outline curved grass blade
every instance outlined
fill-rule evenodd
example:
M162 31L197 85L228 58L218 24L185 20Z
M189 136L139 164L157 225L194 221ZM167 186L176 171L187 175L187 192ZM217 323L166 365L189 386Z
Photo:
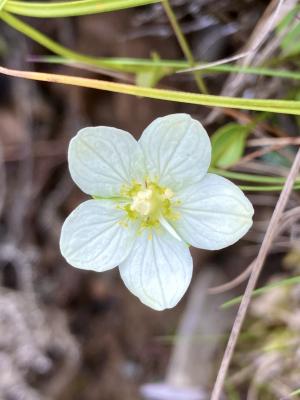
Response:
M300 395L300 388L296 390L291 393L290 394L289 396L290 398Z
M300 276L296 276L296 277L289 278L273 283L257 289L253 291L252 296L252 297L256 297L262 294L269 292L275 288L291 286L300 283ZM242 296L238 296L222 304L222 308L228 308L234 305L239 304L242 298Z
M282 177L277 177L262 175L255 175L238 172L231 171L210 167L209 172L221 175L227 178L241 181L268 184L284 184L286 180L286 178ZM300 184L300 176L295 182Z
M64 84L107 91L160 100L165 100L175 102L200 105L204 106L233 108L257 111L263 111L287 114L300 115L300 101L284 100L254 99L242 98L237 98L222 96L198 94L195 93L173 90L139 87L133 85L79 77L73 76L33 72L8 69L4 67L0 67L0 73L11 76L40 81Z
M0 11L3 9L8 0L0 0Z
M138 73L138 72L155 68L160 68L171 74L175 73L188 66L187 61L162 59L156 60L148 59L126 58L117 58L114 57L110 58L96 58L98 64L102 67L124 72ZM276 77L284 79L300 80L300 73L295 71L281 70L267 68L253 67L242 67L226 64L227 65L216 66L203 69L203 72L208 74L225 73L237 72L240 73L270 77ZM75 58L71 59L55 56L42 56L40 57L36 57L35 61L40 62L45 62L57 64L71 64L77 61Z
M106 0L102 1L96 0L83 0L47 3L39 2L31 2L8 0L5 10L15 14L26 16L42 18L48 18L67 17L87 15L121 10L129 8L152 4L160 2L160 0Z
M252 192L278 192L282 191L283 187L283 185L279 185L261 186L249 186L239 185L239 186L243 191ZM300 184L295 184L294 186L294 190L299 190L300 188Z

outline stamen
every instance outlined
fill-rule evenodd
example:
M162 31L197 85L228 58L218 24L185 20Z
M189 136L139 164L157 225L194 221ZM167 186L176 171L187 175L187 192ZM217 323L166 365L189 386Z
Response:
M170 219L175 220L178 218L178 213L172 210L172 206L177 204L177 202L172 200L174 194L172 190L168 188L161 187L157 183L146 180L144 188L141 184L135 183L132 188L126 189L127 197L131 198L131 202L126 205L124 209L127 213L128 218L133 219L140 219L141 224L141 228L155 227L159 227L160 224L165 225L161 221L161 217L165 221ZM176 232L171 232L176 238Z
M149 215L151 211L152 206L152 202L153 192L151 189L145 189L147 190L139 191L136 196L133 197L133 201L130 207L131 211L136 211L142 215L145 216Z

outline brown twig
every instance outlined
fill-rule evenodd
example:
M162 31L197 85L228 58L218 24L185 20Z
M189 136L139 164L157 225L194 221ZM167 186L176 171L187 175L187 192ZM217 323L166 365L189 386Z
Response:
M252 117L244 112L237 110L225 108L221 110L223 114L228 116L232 118L241 123L242 123L246 124L251 123L251 124L256 123L256 129L261 129L274 135L278 137L287 137L288 135L281 129L277 127L275 127L265 122L258 122L254 120L256 119Z
M207 292L212 295L214 295L222 293L230 290L236 287L246 280L248 278L252 271L254 264L255 266L256 259L254 259L244 271L232 280L221 285L209 288Z
M251 139L247 141L247 147L270 146L279 146L296 145L300 145L300 138L298 137L284 137L282 138L269 138Z
M208 293L213 295L214 294L218 294L223 292L228 291L236 287L242 283L248 278L252 271L254 264L255 266L256 259L254 259L244 271L236 277L230 281L218 286L212 287L208 289ZM281 221L276 230L276 236L280 235L284 230L296 220L300 217L300 206L299 206L285 212L282 216Z
M277 175L283 177L287 177L287 176L289 172L289 168L279 165L275 165L267 164L261 161L255 160L251 161L249 161L244 165L240 165L239 168L232 168L233 170L234 171L258 174L272 175L275 176Z
M232 329L227 345L212 393L211 400L220 400L227 373L242 325L246 315L253 291L255 287L270 247L276 233L276 228L281 218L292 190L296 178L300 167L300 149L299 149L295 158L291 169L277 203L271 219L251 274L234 322Z
M108 69L90 65L78 62L70 61L63 61L59 64L69 67L86 71L99 74L113 78L123 81L133 83L135 82L134 76L131 74L127 73L123 73L116 71L112 71ZM44 60L43 57L37 56L31 56L27 57L27 62L38 63L48 63L48 60Z
M212 287L208 289L208 293L212 295L222 293L233 289L243 283L250 275L254 265L256 259L254 259L245 270L233 279L229 281L224 284ZM277 238L280 234L297 220L300 218L300 205L287 211L282 215L281 220L276 229L276 236Z
M4 162L4 156L3 158L1 143L0 144L0 216L5 202L6 190L6 176Z

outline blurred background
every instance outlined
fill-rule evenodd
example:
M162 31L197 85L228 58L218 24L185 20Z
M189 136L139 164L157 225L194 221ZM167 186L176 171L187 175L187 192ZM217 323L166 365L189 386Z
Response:
M204 107L138 98L119 94L16 79L0 75L0 394L1 400L136 400L140 399L171 400L208 399L237 307L220 310L220 305L243 292L244 284L220 294L208 294L207 289L229 281L246 269L256 256L279 192L265 191L247 193L256 210L254 227L242 241L223 251L209 252L193 249L194 265L193 284L179 305L172 310L157 312L145 307L123 285L117 269L100 274L75 269L66 264L59 251L60 229L65 218L86 196L72 183L67 166L66 153L69 141L81 127L107 125L127 130L139 138L142 131L153 119L170 113L181 112L189 113L205 125L210 135L228 123L244 124L259 120L251 129L251 138L260 140L287 136L297 138L300 120L293 116L261 114L227 110L213 110ZM224 399L282 399L300 386L299 315L300 287L296 284L277 288L255 299L239 342L225 387ZM162 5L155 4L111 13L63 19L23 19L56 41L79 52L100 57L127 57L146 58L157 55L166 59L184 59ZM171 3L196 60L211 62L255 47L264 23L278 2L258 0L175 0ZM134 78L121 72L95 71L90 68L72 68L66 65L32 62L51 53L0 21L0 64L12 68L78 75L115 81L132 82ZM231 75L218 73L203 75L211 93L255 97L299 98L299 81L259 75ZM277 279L290 278L299 274L300 264L298 209L276 239L260 280L260 287ZM272 149L266 154L257 146L243 149L245 159L235 170L256 174L286 176L295 153L295 145ZM296 71L300 64L297 51L289 60L280 58L282 42L274 32L266 34L267 51L255 54L249 64L262 65L271 58L277 66ZM173 74L159 82L160 87L197 92L193 74ZM299 205L299 195L295 191L289 200L289 209ZM297 2L287 1L282 17L297 6ZM259 154L247 158L255 150Z

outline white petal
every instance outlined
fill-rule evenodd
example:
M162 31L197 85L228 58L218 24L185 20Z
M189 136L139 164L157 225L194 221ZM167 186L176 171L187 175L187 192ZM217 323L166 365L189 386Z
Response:
M131 252L124 262L121 263L119 267L121 276L127 288L145 304L150 307L156 310L161 310L174 307L182 297L186 291L190 283L192 275L192 259L188 247L183 243L174 238L162 228L159 232L153 231L150 237L150 231L146 230L137 238Z
M150 179L156 180L175 191L186 185L199 181L206 173L210 164L211 154L211 146L209 138L204 128L198 121L193 119L187 114L173 114L155 120L146 128L141 137L139 142L141 145L145 156L147 173Z
M138 180L143 174L143 157L142 152L138 143L130 134L122 130L110 127L99 126L101 127L90 127L80 130L70 143L68 155L69 166L71 175L75 183L86 193L91 195L105 197L120 196L121 187L125 184L129 185L134 180Z
M60 246L61 252L69 264L75 267L85 269L99 271L104 271L112 268L116 266L126 258L132 247L135 234L135 230L133 226L127 227L120 223L125 214L124 211L117 209L117 204L110 200L88 200L77 207L69 216L63 224L60 241Z
M213 174L207 174L201 182L183 190L178 196L181 203L176 210L180 215L178 221L172 223L175 229L184 240L193 246L204 249L215 250L223 248L232 244L239 240L249 230L252 225L252 218L254 211L251 203L239 188L227 179Z

